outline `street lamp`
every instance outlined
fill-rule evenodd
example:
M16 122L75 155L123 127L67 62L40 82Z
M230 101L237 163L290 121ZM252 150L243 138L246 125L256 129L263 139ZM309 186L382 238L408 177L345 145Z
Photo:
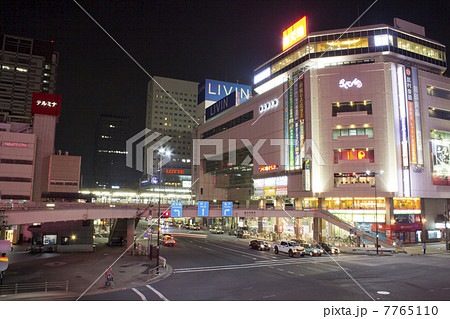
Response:
M376 176L377 174L381 175L385 172L382 170L378 171L380 172L372 172L372 173L374 176L375 197L375 211L376 219L375 217L376 227L376 250L377 256L379 253L379 247L378 249L379 243L378 225L377 206L377 195ZM370 170L367 170L366 173L369 176L371 174Z
M158 222L157 243L157 261L156 265L157 269L157 273L159 273L159 261L160 241L160 227L161 207L161 176L163 164L162 159L166 156L170 157L171 153L171 151L170 150L166 150L162 148L158 151L159 157L159 191L158 212Z

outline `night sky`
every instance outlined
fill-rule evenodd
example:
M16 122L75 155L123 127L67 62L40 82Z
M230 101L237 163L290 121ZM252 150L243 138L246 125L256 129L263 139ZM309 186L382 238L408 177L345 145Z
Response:
M199 82L206 78L252 85L253 70L267 60L281 52L281 32L306 14L309 32L346 28L375 0L253 1L214 1L157 1L111 0L95 1L77 0L79 4L102 25L105 30L152 76L161 76ZM96 120L101 113L129 115L134 125L130 132L130 137L145 127L146 91L149 78L72 0L2 0L0 6L0 32L20 36L54 41L55 50L59 52L59 64L57 76L57 94L62 94L62 106L60 119L57 129L56 148L82 157L82 173L88 181L93 173ZM424 26L428 37L450 47L450 29L448 25L450 14L450 1L446 0L380 0L354 25L393 24L394 16Z

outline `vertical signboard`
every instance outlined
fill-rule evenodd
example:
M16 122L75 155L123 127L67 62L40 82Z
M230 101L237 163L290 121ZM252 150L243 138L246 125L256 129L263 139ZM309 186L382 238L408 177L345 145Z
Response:
M171 205L171 217L182 217L182 202L172 202Z
M288 83L286 80L283 84L283 96L284 118L284 147L285 157L284 161L285 169L288 170L289 168L289 110L288 87Z
M412 72L410 67L405 67L406 91L407 110L408 122L409 144L410 156L410 160L411 164L417 164L417 147L416 134L415 117L414 110L413 89Z
M398 90L399 104L400 126L400 140L401 144L402 164L403 169L409 168L408 140L407 116L405 96L405 84L404 67L401 65L397 65L397 80Z
M205 201L199 201L198 204L198 217L205 217L209 216L209 202Z
M305 116L305 109L304 88L304 76L302 73L299 77L298 82L298 92L299 98L298 96L299 103L298 108L299 106L299 136L300 152L299 156L300 158L299 160L302 164L305 157L305 132L304 128Z
M298 121L299 119L299 103L298 84L298 75L297 72L294 76L293 85L293 98L294 116L294 121Z
M295 133L294 131L295 136L294 153L294 159L295 169L300 169L300 127L299 121L295 121L294 125Z
M420 101L419 92L418 73L417 68L411 68L412 74L413 92L414 110L416 134L417 158L417 163L420 167L424 165L423 152L422 129L421 124L421 114Z
M232 217L233 206L233 202L222 202L222 216L225 217Z
M310 162L310 158L305 158L305 161L303 166L304 168L303 181L303 190L306 191L310 191L311 189L311 179Z
M294 154L294 143L295 145L294 138L294 111L293 90L293 80L294 79L290 78L288 84L289 82L289 169L293 169L295 165Z

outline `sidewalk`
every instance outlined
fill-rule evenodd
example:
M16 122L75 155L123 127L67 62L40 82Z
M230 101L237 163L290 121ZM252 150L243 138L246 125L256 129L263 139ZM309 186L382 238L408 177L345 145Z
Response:
M41 283L46 282L69 281L69 295L62 291L37 292L4 296L0 296L0 300L17 300L25 298L29 300L52 300L53 297L72 296L75 301L82 293L91 294L103 293L111 290L128 289L167 277L172 271L169 265L165 268L161 268L159 275L150 276L149 271L156 266L156 259L151 260L146 256L132 256L127 252L111 267L114 274L114 288L105 288L105 272L109 265L113 264L123 253L127 247L112 247L102 244L97 246L96 252L88 253L44 254L49 256L31 255L18 248L16 252L18 256L13 256L14 252L9 255L13 261L3 275L3 285L9 285L19 283ZM86 291L91 286L90 290Z
M371 255L376 254L376 250L374 246L364 248L360 247L340 246L341 251L342 253L357 254L367 254ZM423 255L423 243L419 243L417 244L411 244L405 245L398 249L398 254L402 254L413 255ZM445 246L445 242L434 242L425 244L427 245L426 253L427 255L440 254L450 253L450 251L446 251ZM383 248L379 248L379 255L392 255L396 253L383 251L382 253Z

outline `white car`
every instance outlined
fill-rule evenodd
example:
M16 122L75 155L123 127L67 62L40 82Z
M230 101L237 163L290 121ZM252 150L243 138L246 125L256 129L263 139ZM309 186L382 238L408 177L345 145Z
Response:
M297 243L294 241L282 241L279 243L274 244L273 249L274 249L274 253L277 254L280 252L287 253L290 257L299 256L303 257L305 254L305 249Z

